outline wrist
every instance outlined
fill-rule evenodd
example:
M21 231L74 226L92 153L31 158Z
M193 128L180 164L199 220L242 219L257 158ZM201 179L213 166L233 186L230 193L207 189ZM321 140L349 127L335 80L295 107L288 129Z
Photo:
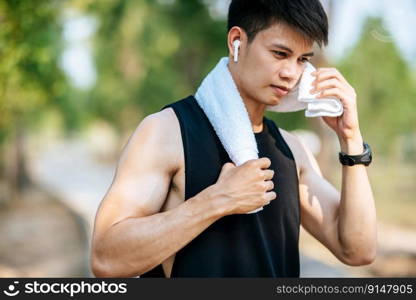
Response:
M342 152L348 155L358 155L362 154L364 150L363 143L363 139L361 135L362 134L358 134L351 138L345 139L339 138L341 151Z
M216 184L214 184L204 189L200 194L201 200L207 203L209 203L209 208L214 216L218 218L224 217L225 216L229 214L230 209L227 204L230 201L226 201L226 199L225 195L221 194L221 189L218 188Z

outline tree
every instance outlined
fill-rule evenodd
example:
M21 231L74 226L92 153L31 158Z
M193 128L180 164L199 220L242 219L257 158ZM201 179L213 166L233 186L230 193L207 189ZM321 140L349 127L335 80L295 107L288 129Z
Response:
M205 74L212 68L220 57L226 54L226 26L224 21L215 21L209 15L206 6L200 1L179 0L172 3L163 4L159 1L142 0L144 1L122 0L120 1L95 1L86 6L85 12L96 17L100 25L97 34L94 45L98 79L92 92L89 110L95 113L96 117L109 121L121 131L130 130L146 115L157 111L168 103L181 98L194 92Z
M0 32L0 75L1 79L0 90L0 150L4 158L6 149L12 154L9 160L3 159L1 168L3 180L7 180L12 188L12 195L16 197L17 191L23 188L29 181L25 171L24 148L24 139L27 129L41 119L42 113L65 97L65 78L58 66L58 61L61 50L61 31L59 23L59 15L62 5L62 1L8 1L2 0L0 4L0 16L2 28Z
M396 137L409 134L416 130L416 119L414 115L414 106L416 102L416 94L415 83L408 65L400 55L398 50L393 42L383 40L378 38L374 28L381 28L382 20L378 18L369 18L365 25L361 39L347 57L340 63L339 68L354 87L358 95L357 104L359 109L360 125L368 140L377 147L377 152L387 154L393 151Z

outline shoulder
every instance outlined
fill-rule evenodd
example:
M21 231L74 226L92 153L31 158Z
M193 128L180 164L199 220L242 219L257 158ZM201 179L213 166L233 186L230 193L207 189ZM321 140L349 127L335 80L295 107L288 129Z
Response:
M170 189L171 179L180 167L180 157L182 149L178 123L173 112L170 108L147 116L141 121L129 139L122 152L118 163L113 181L100 206L97 216L96 226L100 234L114 224L128 218L150 215L159 212L165 202Z
M169 107L157 112L149 115L144 118L139 124L136 130L146 131L152 131L156 133L165 133L170 131L174 131L173 126L178 122L175 114L172 108Z
M176 115L172 108L166 108L161 111L151 114L145 117L139 124L134 133L148 134L152 134L148 136L159 141L169 142L170 134L175 134L179 128L179 123L177 119Z
M123 151L120 161L127 160L131 163L142 164L146 163L143 159L159 164L173 173L180 167L180 154L182 150L181 136L179 123L175 113L172 108L167 108L160 111L146 116L139 124L128 141Z

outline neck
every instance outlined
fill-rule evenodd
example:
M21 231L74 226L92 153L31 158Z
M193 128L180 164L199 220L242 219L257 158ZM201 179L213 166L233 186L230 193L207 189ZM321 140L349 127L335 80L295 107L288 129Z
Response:
M242 98L247 110L252 126L253 130L255 133L260 132L263 130L263 120L265 108L266 106L263 104L258 104L260 103L254 101L249 98L245 97L242 94Z
M240 85L239 79L237 75L236 64L232 62L232 58L230 58L228 65L230 72L240 94L247 110L252 126L252 128L255 133L263 131L263 121L264 113L266 109L266 105L254 100L253 98L244 93L242 89L240 88L241 84Z

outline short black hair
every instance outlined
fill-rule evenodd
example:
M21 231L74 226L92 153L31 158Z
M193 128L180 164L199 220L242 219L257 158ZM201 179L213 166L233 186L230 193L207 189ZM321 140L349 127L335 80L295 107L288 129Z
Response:
M327 45L328 41L328 21L327 16L319 0L232 0L229 7L228 18L228 31L234 26L240 26L247 34L249 43L253 41L258 32L268 28L274 24L283 23L290 26L311 40L316 42L321 48L322 44Z

